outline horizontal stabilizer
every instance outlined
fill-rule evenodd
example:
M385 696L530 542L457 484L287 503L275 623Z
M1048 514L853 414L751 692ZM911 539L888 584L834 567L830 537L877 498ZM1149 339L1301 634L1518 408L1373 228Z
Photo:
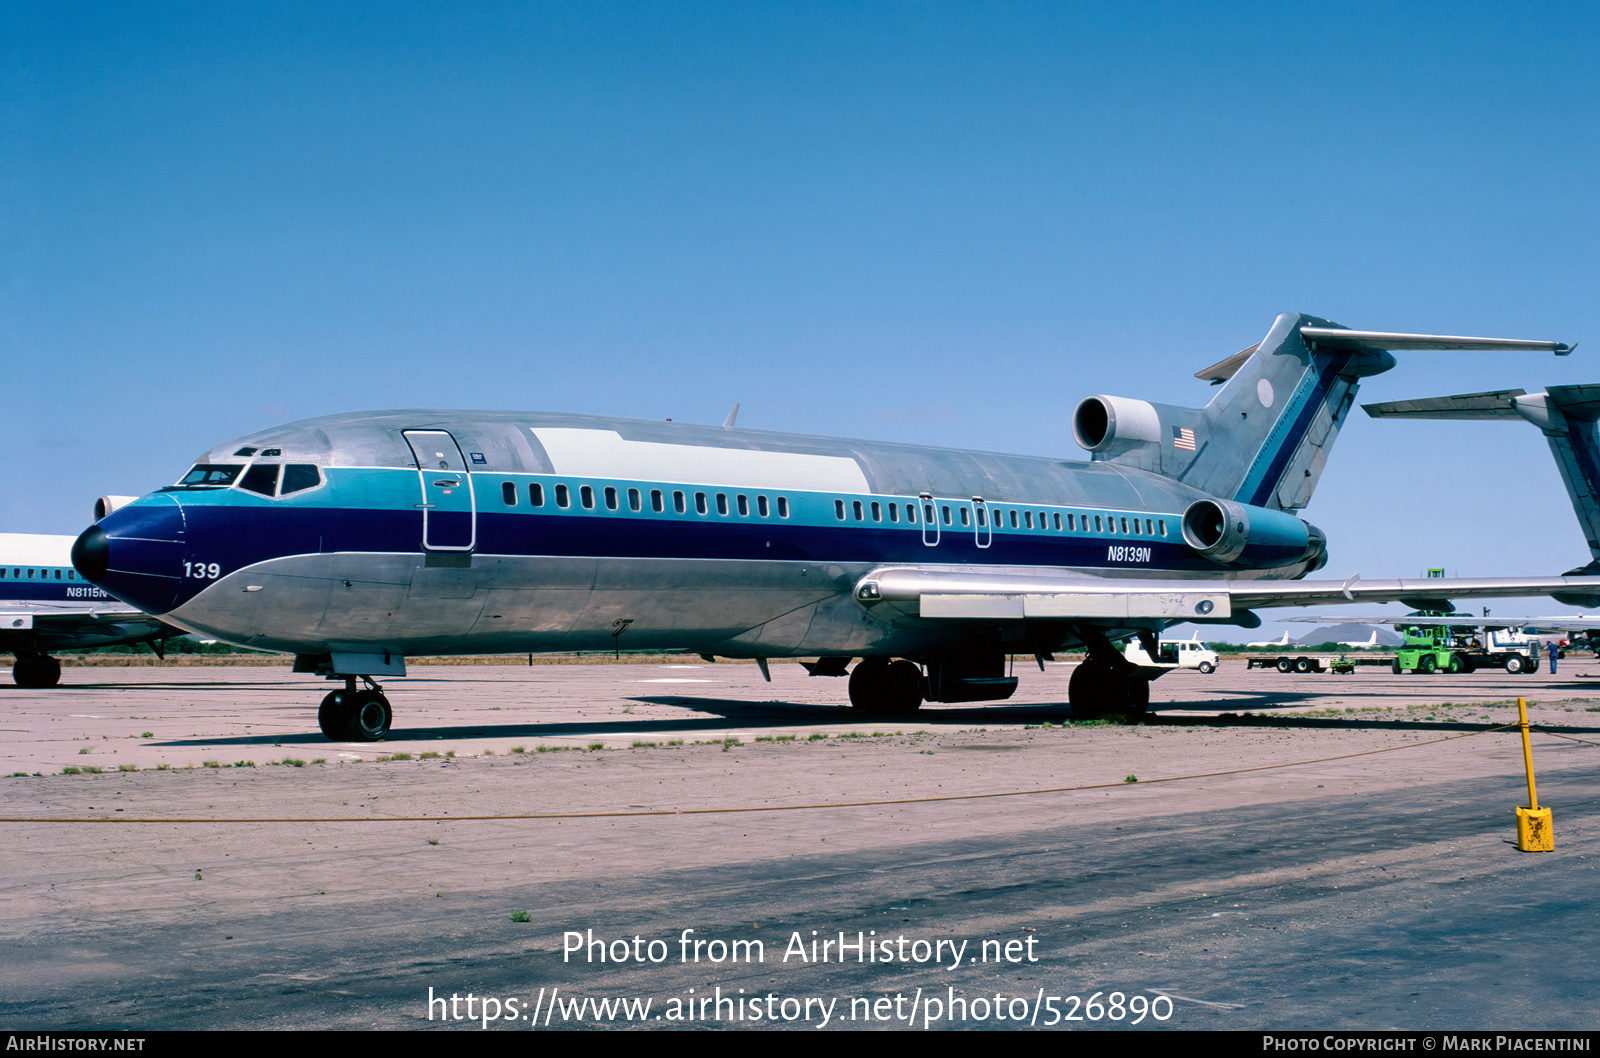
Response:
M1514 389L1407 400L1362 405L1369 417L1380 418L1471 419L1519 418L1515 398L1526 395L1526 390Z
M1353 351L1460 350L1487 351L1542 351L1562 355L1568 355L1576 346L1553 341L1414 334L1391 332L1365 331L1326 327L1302 327L1300 332L1303 340L1323 348Z

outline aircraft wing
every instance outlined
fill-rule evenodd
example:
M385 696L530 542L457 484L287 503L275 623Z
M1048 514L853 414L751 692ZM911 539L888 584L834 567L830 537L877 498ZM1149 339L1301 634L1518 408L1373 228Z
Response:
M925 566L888 566L875 569L856 584L855 597L869 606L889 603L908 615L939 619L1059 619L1114 626L1129 620L1204 621L1254 626L1253 609L1355 602L1401 602L1418 610L1454 610L1452 600L1600 593L1600 577L1453 578L1313 580L1139 580L1089 577L1068 569Z
M25 635L29 643L51 650L92 647L188 634L135 608L115 602L91 606L43 603L25 603L12 600L0 608L0 651L7 650L6 641L17 635Z
M1279 617L1274 619L1286 623L1328 624L1333 623L1362 624L1378 626L1457 627L1500 629L1521 629L1537 622L1535 618L1486 618L1467 615L1443 616L1408 616L1404 615L1376 616L1324 616ZM1600 627L1599 619L1594 627Z

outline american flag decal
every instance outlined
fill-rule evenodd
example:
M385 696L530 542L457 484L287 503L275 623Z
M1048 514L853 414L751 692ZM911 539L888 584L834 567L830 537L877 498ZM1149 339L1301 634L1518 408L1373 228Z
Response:
M1196 450L1195 434L1191 429L1179 427L1173 427L1173 444L1175 448L1191 452Z

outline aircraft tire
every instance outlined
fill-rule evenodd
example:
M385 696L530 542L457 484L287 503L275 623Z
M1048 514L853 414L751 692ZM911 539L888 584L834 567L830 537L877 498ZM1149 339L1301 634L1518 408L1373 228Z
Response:
M319 706L318 717L319 726L325 736L332 741L345 741L349 739L350 722L354 712L346 700L348 694L343 690L337 690L326 695Z
M1518 655L1512 655L1507 657L1504 665L1505 671L1509 674L1518 674L1522 672L1524 668L1524 659Z
M17 686L28 688L46 688L58 685L60 678L60 664L58 660L48 655L34 655L16 658L13 668L13 679Z
M1149 681L1117 672L1110 667L1087 660L1075 669L1069 683L1069 702L1074 720L1113 720L1126 723L1137 723L1146 715L1149 699Z
M362 690L353 695L353 707L348 725L348 737L355 741L378 742L386 738L392 724L393 714L390 704L381 692L372 690Z
M852 708L863 713L890 716L910 716L919 709L923 700L922 675L917 665L907 660L891 662L882 658L868 658L858 664L850 674L848 690Z

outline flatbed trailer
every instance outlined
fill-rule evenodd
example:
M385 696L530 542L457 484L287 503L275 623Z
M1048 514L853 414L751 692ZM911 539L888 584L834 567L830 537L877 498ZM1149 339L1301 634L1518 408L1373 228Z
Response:
M1393 655L1350 657L1346 655L1316 654L1295 654L1253 657L1247 658L1247 669L1259 668L1274 669L1281 673L1294 673L1350 672L1357 666L1378 666L1391 667L1394 660Z

